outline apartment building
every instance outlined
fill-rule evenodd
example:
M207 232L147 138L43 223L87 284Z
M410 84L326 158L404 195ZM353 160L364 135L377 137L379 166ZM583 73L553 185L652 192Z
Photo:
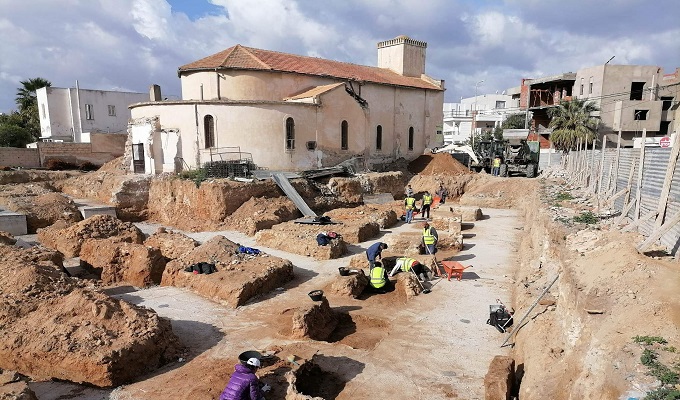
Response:
M148 93L125 92L81 89L77 86L73 88L43 87L36 91L41 130L40 140L82 143L90 143L90 133L127 133L127 127L131 114L128 105L148 100Z
M444 145L452 144L459 144L466 141L470 138L472 133L480 133L487 130L493 130L495 127L500 126L508 115L519 111L510 95L502 94L485 94L474 97L466 98L462 98L460 103L444 103L443 116L443 129Z
M611 65L607 64L580 69L575 73L569 72L537 79L524 79L521 84L519 94L520 108L531 111L531 129L547 140L552 130L548 128L550 120L548 110L558 105L561 101L575 98L593 101L601 111L594 114L602 120L598 132L598 138L606 137L610 143L616 143L620 130L622 147L633 147L636 139L646 130L651 143L657 143L660 138L671 134L678 129L677 123L673 125L678 104L679 74L678 68L673 74L664 75L662 68L655 66L627 65Z

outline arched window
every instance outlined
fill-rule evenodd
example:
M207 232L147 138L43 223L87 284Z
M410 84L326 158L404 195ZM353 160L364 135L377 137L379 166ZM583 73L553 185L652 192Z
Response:
M286 119L285 130L286 128L286 150L293 150L295 147L295 126L294 121L292 117L290 117Z
M347 121L342 121L341 128L341 149L344 150L348 150L348 125Z
M408 141L408 150L411 151L414 149L414 128L412 127L409 128Z
M378 125L376 131L376 150L380 151L381 149L382 151L382 126L380 125Z
M210 115L206 115L204 118L204 130L205 148L211 148L215 146L215 129L214 118Z

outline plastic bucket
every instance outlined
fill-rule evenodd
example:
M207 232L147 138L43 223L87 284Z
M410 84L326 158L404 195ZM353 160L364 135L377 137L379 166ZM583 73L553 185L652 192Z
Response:
M321 290L315 290L308 293L309 297L314 301L321 301L323 298L323 291Z
M252 350L250 351L246 351L240 354L238 357L241 364L246 365L247 360L251 358L257 358L258 360L263 356L257 351Z
M350 272L348 268L344 267L340 267L338 268L340 276L348 276Z

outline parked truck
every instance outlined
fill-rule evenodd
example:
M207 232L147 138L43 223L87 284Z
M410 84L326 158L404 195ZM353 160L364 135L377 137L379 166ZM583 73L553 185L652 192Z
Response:
M527 177L531 178L538 175L538 171L540 148L538 141L528 141L528 130L520 129L506 130L504 132L504 138L500 153L502 161L500 168L500 176L508 176L511 172L524 174Z

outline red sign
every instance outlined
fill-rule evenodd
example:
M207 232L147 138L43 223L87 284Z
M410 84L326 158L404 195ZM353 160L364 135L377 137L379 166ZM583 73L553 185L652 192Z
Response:
M659 140L660 147L665 148L670 147L670 145L671 141L669 137L664 137Z

